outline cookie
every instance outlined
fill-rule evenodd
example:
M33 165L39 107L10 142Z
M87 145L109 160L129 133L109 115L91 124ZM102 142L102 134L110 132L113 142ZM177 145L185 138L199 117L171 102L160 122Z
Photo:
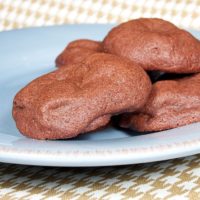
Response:
M25 87L15 96L13 106L13 116L16 122L17 127L21 133L29 137L37 139L58 139L75 137L80 134L98 129L109 123L111 116L126 112L133 112L141 108L146 102L151 90L151 82L145 71L138 65L113 55L101 53L97 53L92 55L81 63L72 65L68 67L64 67L34 80Z
M159 131L170 129L182 126L196 122L200 122L200 74L196 74L182 78L173 80L169 80L159 81L153 84L152 91L148 100L144 107L134 114L126 114L121 118L120 126L124 128L128 128L136 130L140 132L144 132Z
M69 43L62 53L57 57L55 62L57 67L68 66L68 65L78 63L82 61L91 55L95 53L100 52L102 51L102 47L101 43L96 41L84 39L78 39L80 40L71 41L73 42Z
M135 62L143 67L146 71L158 71L172 73L193 73L200 72L200 42L195 38L188 32L184 30L180 29L171 23L161 19L153 18L139 18L141 19L132 20L121 24L114 28L108 33L103 42L103 48L105 52L117 55L128 59Z
M80 39L73 41L68 44L67 47L68 48L73 48L77 47L81 48L88 49L98 52L102 51L102 47L101 42L87 39Z

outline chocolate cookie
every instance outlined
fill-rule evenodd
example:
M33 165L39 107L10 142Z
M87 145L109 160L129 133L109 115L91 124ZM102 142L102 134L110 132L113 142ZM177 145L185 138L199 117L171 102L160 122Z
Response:
M126 58L139 64L146 70L150 71L157 70L162 72L179 73L189 73L200 72L200 42L195 38L188 32L184 30L178 28L174 25L169 22L160 19L152 18L142 18L133 20L123 23L116 27L112 29L104 39L103 44L104 52L106 52L120 56Z
M73 42L69 43L62 53L57 57L55 62L57 67L59 67L66 66L66 65L78 63L82 61L91 55L95 53L100 52L102 51L102 47L101 43L96 41L84 39L78 39L80 40L71 41Z
M159 81L154 84L152 90L151 94L145 106L136 113L134 114L128 114L123 116L119 126L132 129L142 132L159 131L178 127L196 122L200 122L200 74L195 74L184 78L172 80Z
M17 126L21 133L29 137L39 139L53 139L70 138L89 131L95 130L107 124L110 120L111 116L126 112L134 112L144 105L151 90L151 83L149 78L145 71L138 65L112 55L101 53L97 53L92 55L81 63L62 68L36 79L21 90L14 99L13 114Z
M79 39L74 41L73 41L68 44L67 47L68 48L74 48L76 47L88 49L98 52L102 51L102 47L101 42L87 39Z

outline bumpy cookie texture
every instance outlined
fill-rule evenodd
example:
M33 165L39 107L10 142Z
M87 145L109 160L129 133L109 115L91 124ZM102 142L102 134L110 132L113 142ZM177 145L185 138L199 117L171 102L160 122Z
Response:
M101 42L90 40L84 39L80 39L78 40L77 40L70 42L64 50L56 59L56 66L59 67L67 66L71 64L79 63L81 62L91 55L95 53L100 52L102 51L102 47Z
M152 90L151 94L145 106L136 114L128 114L123 116L120 125L121 127L128 128L143 132L158 131L174 128L196 122L200 122L200 74L195 74L184 78L172 80L159 81L154 84Z
M53 139L70 138L89 131L95 130L106 125L110 120L111 116L126 112L132 112L142 107L145 103L151 91L151 83L149 78L145 71L138 65L112 55L101 53L96 53L89 57L82 63L70 66L66 68L60 68L53 72L38 78L33 81L21 90L14 99L13 114L17 126L21 133L29 137L39 139Z
M104 39L103 44L104 52L106 52L127 58L139 64L146 70L151 71L156 70L164 72L179 73L189 73L200 72L200 42L189 33L186 31L178 28L174 25L166 21L160 19L152 18L142 18L133 20L123 23L116 27L112 29Z

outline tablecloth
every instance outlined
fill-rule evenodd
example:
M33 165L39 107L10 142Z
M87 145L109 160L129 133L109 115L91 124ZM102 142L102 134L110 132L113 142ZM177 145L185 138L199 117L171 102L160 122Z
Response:
M0 199L19 199L23 200L58 199L158 199L192 199L196 200L200 199L200 155L191 156L167 161L126 166L110 167L84 168L63 168L14 165L0 163ZM51 25L55 24L78 23L116 23L139 17L160 17L171 21L181 27L187 28L200 29L200 0L187 0L183 1L179 0L133 0L129 1L113 0L62 0L0 0L0 31L26 27Z

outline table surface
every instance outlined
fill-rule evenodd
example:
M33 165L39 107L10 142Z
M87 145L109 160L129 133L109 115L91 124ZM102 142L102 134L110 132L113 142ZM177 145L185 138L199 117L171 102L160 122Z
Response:
M126 199L139 199L200 199L200 155L196 155L184 158L161 162L143 164L128 166L87 168L64 168L42 167L15 165L0 163L0 199L20 199L24 200L37 199ZM103 0L63 0L65 1L57 0L18 0L14 1L10 0L0 0L0 31L26 27L73 23L116 23L139 17L159 17L170 21L184 28L191 28L200 30L200 1L184 0L186 1L176 0L143 0L139 1L135 0L129 1L113 0L109 1Z

